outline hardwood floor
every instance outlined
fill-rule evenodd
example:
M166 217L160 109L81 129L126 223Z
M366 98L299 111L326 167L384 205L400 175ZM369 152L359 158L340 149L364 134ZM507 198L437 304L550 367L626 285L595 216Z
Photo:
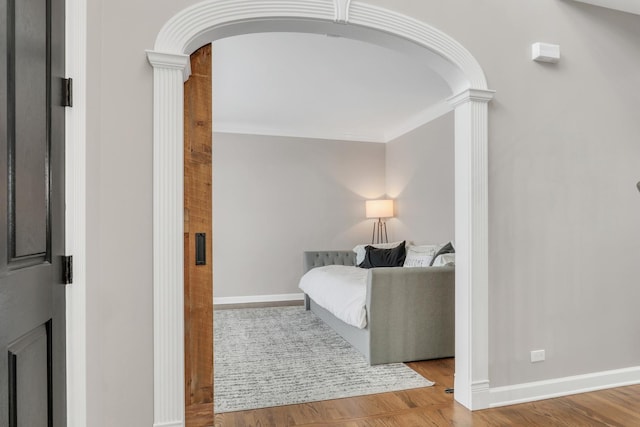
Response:
M236 427L340 426L351 427L478 426L640 426L640 385L612 389L481 411L471 412L453 400L453 395L445 393L445 389L453 386L454 359L442 359L407 364L412 368L437 384L428 388L319 402L221 414L214 415L215 427ZM210 426L210 406L200 404L201 408L191 406L193 426ZM202 410L203 417L198 422L197 411Z

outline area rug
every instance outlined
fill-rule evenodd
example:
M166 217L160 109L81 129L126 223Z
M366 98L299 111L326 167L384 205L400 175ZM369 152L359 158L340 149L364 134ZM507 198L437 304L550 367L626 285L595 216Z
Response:
M401 363L369 366L364 357L333 330L311 312L300 306L290 307L220 310L214 312L214 412L221 413L356 396L432 386L434 384Z

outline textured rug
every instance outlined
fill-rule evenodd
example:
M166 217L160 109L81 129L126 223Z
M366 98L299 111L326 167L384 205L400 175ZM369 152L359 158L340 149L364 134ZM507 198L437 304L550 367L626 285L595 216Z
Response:
M363 356L333 330L311 312L301 307L280 307L274 308L219 310L214 313L214 412L220 413L356 396L425 387L434 384L401 363L369 366Z

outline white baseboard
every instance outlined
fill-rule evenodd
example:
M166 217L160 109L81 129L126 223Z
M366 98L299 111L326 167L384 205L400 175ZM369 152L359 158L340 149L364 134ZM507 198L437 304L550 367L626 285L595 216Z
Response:
M185 424L181 421L177 421L175 422L168 422L156 423L155 422L154 427L183 427L184 425Z
M477 381L472 383L471 388L471 410L480 410L489 408L490 402L490 392L489 381Z
M252 296L224 297L216 298L213 301L214 305L238 304L253 303L271 302L290 301L299 301L304 300L304 293L293 293L291 294L260 295Z
M640 384L640 367L634 367L600 372L541 381L501 387L494 387L489 390L490 398L490 407L496 407L516 404L599 390L630 385Z

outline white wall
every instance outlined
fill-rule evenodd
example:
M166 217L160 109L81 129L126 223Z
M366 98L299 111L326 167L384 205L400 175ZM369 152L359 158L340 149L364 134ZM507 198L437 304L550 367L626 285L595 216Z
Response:
M213 207L214 298L300 293L297 285L302 272L302 251L309 250L348 249L370 240L371 220L365 219L365 199L381 197L384 193L385 173L385 144L221 133L215 133L213 139Z
M469 49L483 67L496 97L490 105L489 152L489 258L490 374L492 387L638 365L640 358L640 315L639 310L640 196L634 186L640 177L640 123L638 110L640 18L570 1L436 0L366 0L424 21L447 33ZM152 70L144 57L162 26L172 15L198 0L88 0L87 222L88 412L91 427L151 425L153 416L152 281ZM529 59L530 44L541 41L561 44L563 58L558 65L538 64ZM530 349L547 349L547 361L533 365L528 361Z
M411 240L417 244L435 244L454 240L454 123L452 111L386 144L386 192L389 197L395 199L396 218L388 220L388 231L392 240Z

